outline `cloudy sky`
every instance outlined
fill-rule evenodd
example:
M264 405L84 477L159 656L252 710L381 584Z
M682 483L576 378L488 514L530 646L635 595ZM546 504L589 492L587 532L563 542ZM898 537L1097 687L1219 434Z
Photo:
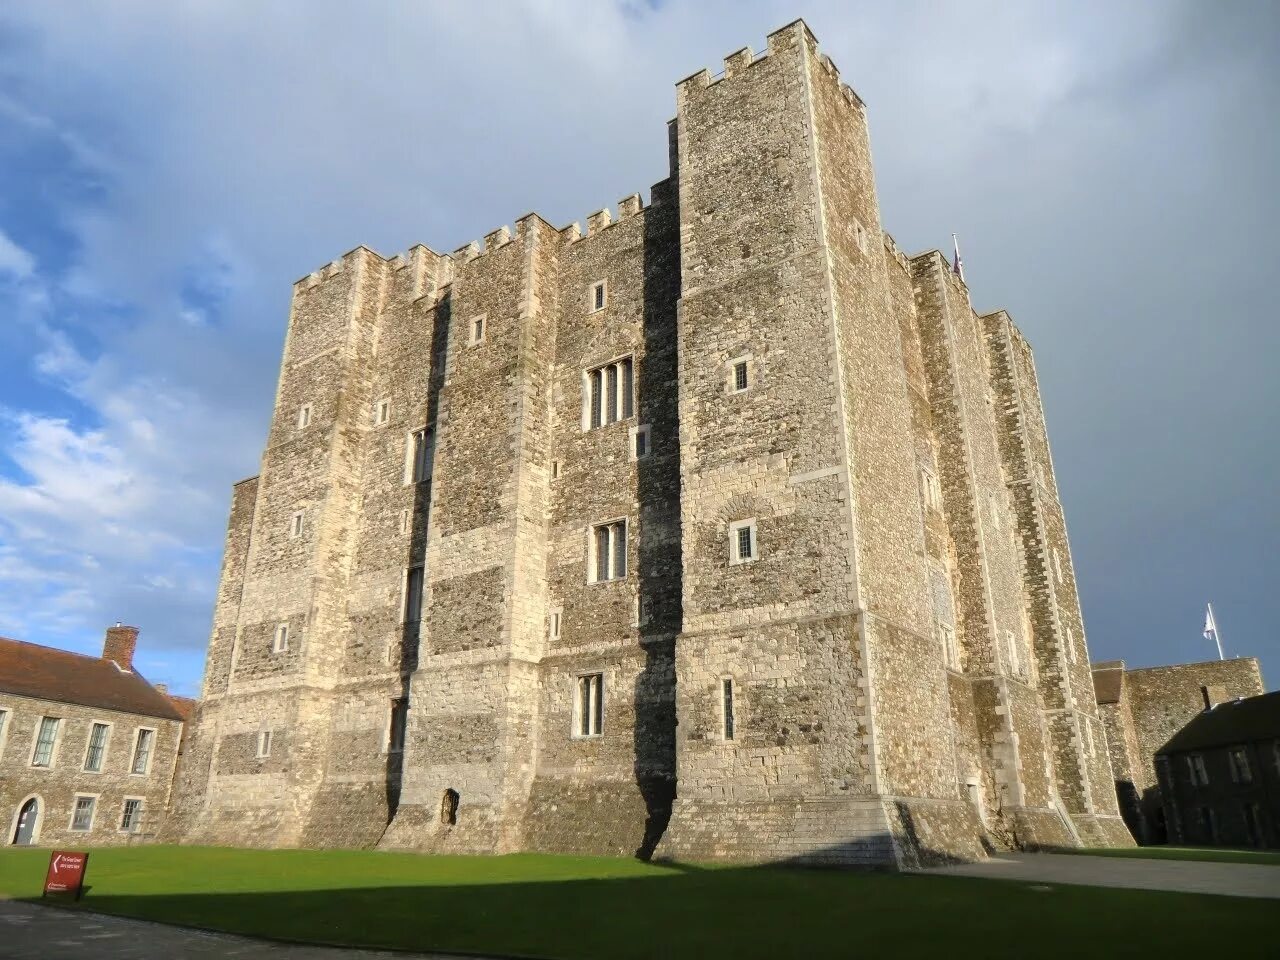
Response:
M1205 600L1213 600L1229 654L1259 654L1273 687L1280 673L1280 530L1275 227L1280 163L1280 6L1270 3L1106 3L602 2L232 2L68 2L5 4L0 29L0 634L96 652L104 626L119 619L142 626L142 671L194 693L202 667L231 483L256 472L269 414L292 281L361 242L389 256L419 241L449 251L531 210L564 224L662 178L675 81L747 44L761 50L766 33L802 14L870 109L883 218L905 250L942 246L959 232L976 307L1009 309L1035 347L1093 656L1144 665L1212 657L1200 632Z

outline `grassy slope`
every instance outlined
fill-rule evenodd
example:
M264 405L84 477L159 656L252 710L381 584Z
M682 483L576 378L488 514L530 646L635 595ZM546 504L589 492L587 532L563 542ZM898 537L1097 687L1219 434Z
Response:
M1156 846L1129 848L1099 848L1075 850L1065 850L1061 852L1083 855L1145 859L1198 861L1205 862L1222 862L1267 865L1280 865L1280 851L1270 851L1235 849L1171 847Z
M846 872L650 865L627 859L526 855L499 857L434 857L347 851L272 851L152 847L92 852L85 906L105 912L264 936L402 948L452 950L563 958L753 958L866 956L878 950L907 956L942 950L949 957L1071 957L1111 954L1123 944L1141 944L1143 954L1209 955L1221 946L1222 930L1230 930L1233 957L1263 956L1274 943L1275 901L1055 885L1050 891L1015 882ZM0 851L0 896L37 897L48 858L47 850Z

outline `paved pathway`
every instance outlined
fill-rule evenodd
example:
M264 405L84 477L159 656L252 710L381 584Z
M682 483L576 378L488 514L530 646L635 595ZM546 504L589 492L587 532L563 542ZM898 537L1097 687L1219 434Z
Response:
M1138 859L1039 853L1003 853L986 861L917 871L922 873L1055 883L1118 887L1250 897L1280 898L1280 866L1214 862Z
M0 899L0 956L10 960L48 960L55 957L88 958L95 960L286 960L445 960L446 954L411 954L282 944L229 935Z

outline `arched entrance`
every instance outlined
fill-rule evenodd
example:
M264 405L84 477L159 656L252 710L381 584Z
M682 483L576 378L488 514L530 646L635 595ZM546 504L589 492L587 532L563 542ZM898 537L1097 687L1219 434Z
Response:
M16 827L12 841L13 845L31 845L34 841L36 827L39 817L39 799L31 798L24 803L19 812Z

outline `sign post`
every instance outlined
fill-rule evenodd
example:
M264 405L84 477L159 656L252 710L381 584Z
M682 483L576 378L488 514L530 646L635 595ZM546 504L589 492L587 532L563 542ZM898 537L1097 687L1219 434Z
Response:
M77 902L81 897L84 887L84 878L87 870L88 852L52 851L49 866L45 881L42 897L55 893L67 893L74 892Z

